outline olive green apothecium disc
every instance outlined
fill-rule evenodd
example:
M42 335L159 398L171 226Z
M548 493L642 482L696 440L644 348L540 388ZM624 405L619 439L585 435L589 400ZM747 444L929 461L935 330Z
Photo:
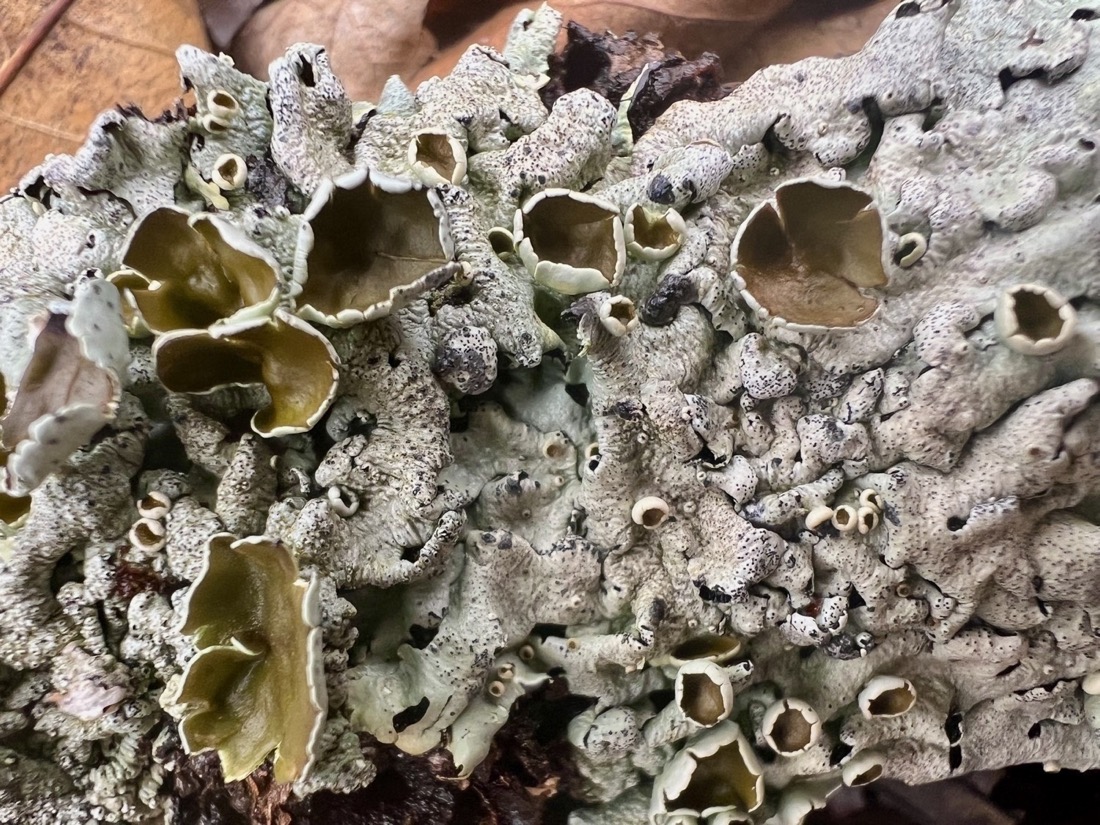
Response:
M673 811L691 810L699 813L708 809L732 807L749 813L763 806L765 792L763 770L757 755L736 723L727 719L692 737L655 778L650 808L651 821L657 821L658 817Z
M262 436L269 437L308 431L323 415L333 400L338 386L338 356L327 338L304 321L282 310L276 310L271 317L217 325L207 330L181 330L158 337L153 348L158 377L170 392L208 393L222 386L264 384L272 401L256 412L252 420L252 428Z
M321 184L304 214L295 257L294 280L302 286L296 301L300 317L337 328L383 317L408 304L412 299L450 279L461 267L452 261L454 248L446 215L435 191L418 187L411 183L360 170Z
M274 749L274 780L284 784L304 777L311 768L327 709L321 654L321 634L316 579L309 583L299 579L298 568L290 551L282 545L259 536L238 540L228 534L217 534L207 542L203 569L186 598L182 632L192 636L199 651L186 667L176 702L184 707L180 725L181 740L189 753L212 749L218 752L226 782L242 779L258 768Z
M110 276L111 281L127 292L146 327L155 334L177 330L204 328L223 320L235 321L269 314L279 299L277 265L269 254L234 227L205 213L193 215L171 207L162 207L144 216L132 227L123 257L124 269Z
M869 195L844 182L796 180L777 187L774 205L768 201L756 208L741 226L733 246L733 264L743 283L742 294L750 305L792 326L813 330L855 326L873 316L879 302L861 293L859 288L884 286L887 280L882 261L884 235L881 216Z

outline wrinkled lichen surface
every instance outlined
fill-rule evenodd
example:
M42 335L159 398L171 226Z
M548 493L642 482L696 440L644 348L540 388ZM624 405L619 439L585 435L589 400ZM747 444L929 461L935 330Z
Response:
M913 784L1022 761L1080 770L1100 766L1100 101L1095 11L1077 2L902 2L858 55L766 68L717 102L677 102L635 141L628 112L645 73L617 106L587 88L562 95L548 112L538 95L561 19L547 8L520 16L503 53L472 46L451 73L410 90L394 78L377 103L348 100L321 47L294 46L262 83L191 47L178 54L193 106L152 121L129 109L103 113L79 153L49 158L0 203L0 365L5 391L3 494L31 498L0 526L0 822L159 822L180 816L170 779L205 747L243 773L277 745L276 773L300 797L365 788L377 773L359 733L465 777L478 766L518 699L552 679L591 705L569 723L578 824L798 822L837 788L891 776ZM278 589L235 604L210 571L226 533L285 557ZM222 703L235 709L216 737L179 736L178 720ZM205 625L229 628L213 647L186 615L199 598ZM299 687L268 702L269 670ZM242 604L296 604L276 622ZM214 648L232 665L198 685Z

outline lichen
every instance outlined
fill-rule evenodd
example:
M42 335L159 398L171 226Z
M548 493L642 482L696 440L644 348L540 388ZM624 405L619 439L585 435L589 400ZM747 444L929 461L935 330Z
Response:
M629 822L796 823L837 789L891 777L914 783L1029 761L1079 768L1100 767L1100 457L1100 262L1096 250L1099 61L1088 47L1094 23L1055 3L903 2L857 55L766 68L715 102L675 102L644 135L629 131L631 108L651 81L644 72L617 106L590 89L571 90L547 110L538 94L561 18L548 7L519 15L503 53L474 45L448 75L411 88L391 79L377 104L349 100L320 46L293 46L261 82L192 47L178 53L195 102L153 121L128 108L102 114L78 153L49 158L0 203L0 341L7 493L25 495L0 534L0 821L161 822L176 811L171 779L208 747L228 780L244 778L275 751L274 778L299 797L367 786L385 747L426 755L426 770L469 778L510 716L529 712L540 684L584 698L568 725L576 825Z
M230 534L217 534L207 542L204 567L184 601L182 632L192 637L197 653L188 663L170 700L179 710L181 739L188 753L217 749L226 781L240 780L256 769L274 749L274 775L277 782L289 782L306 776L314 762L327 704L320 676L320 634L316 586L299 580L295 562L286 548L257 538L234 540Z

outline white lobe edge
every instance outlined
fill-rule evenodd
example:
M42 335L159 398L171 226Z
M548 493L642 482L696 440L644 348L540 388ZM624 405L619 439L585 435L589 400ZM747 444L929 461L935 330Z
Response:
M735 823L751 823L752 819L748 814L732 806L729 806L720 808L716 807L705 810L707 825L732 825Z
M349 489L336 485L329 487L326 493L326 498L332 511L343 518L348 518L356 513L360 504L358 495ZM345 495L350 501L344 501Z
M107 278L94 277L81 280L75 287L73 300L57 307L62 314L66 314L65 329L79 343L81 354L98 367L114 372L120 380L125 376L130 359L129 338L121 313L122 297L120 290Z
M865 488L860 492L859 501L861 507L870 507L875 509L881 513L884 509L884 502L881 494L875 488Z
M318 757L319 745L327 718L328 708L328 700L324 669L320 603L320 585L318 576L315 571L310 577L308 584L300 579L295 587L304 587L306 591L302 603L302 618L312 629L308 635L307 642L309 649L307 660L307 682L312 704L316 713L315 721L309 737L308 758L302 769L298 783L308 777Z
M923 233L917 232L910 232L900 237L897 242L897 249L900 250L912 244L912 249L899 259L897 263L902 268L908 268L914 265L923 257L927 250L927 240Z
M98 430L113 419L118 405L116 400L102 406L81 404L63 407L59 410L42 415L29 425L26 438L20 441L8 459L4 476L4 492L17 496L29 494L74 453L86 445ZM114 386L118 385L115 377Z
M805 524L808 529L814 530L831 521L835 511L827 505L821 504L811 509L805 518Z
M1100 695L1100 671L1095 671L1083 677L1081 684L1082 691L1088 695Z
M859 787L875 781L882 776L885 761L881 753L869 750L857 753L843 764L841 774L844 785L851 787Z
M157 490L149 490L142 499L137 502L137 510L142 517L149 519L158 520L164 518L172 508L172 500L167 494Z
M877 508L870 506L861 506L857 512L856 518L858 530L860 534L867 534L877 527L880 521L880 512Z

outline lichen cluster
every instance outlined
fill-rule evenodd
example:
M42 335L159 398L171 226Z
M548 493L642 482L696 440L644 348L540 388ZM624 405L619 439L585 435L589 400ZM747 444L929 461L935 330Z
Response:
M766 68L717 102L677 102L639 137L627 117L645 71L619 105L581 88L545 107L539 94L561 18L548 7L519 16L503 53L471 46L451 74L410 89L393 78L376 104L348 100L321 47L296 45L258 82L224 59L184 47L178 57L193 101L154 121L126 108L103 113L77 154L49 158L0 203L0 367L6 391L0 590L0 822L154 822L179 815L170 779L183 760L213 749L230 781L272 758L274 777L300 795L365 788L375 775L357 732L415 755L445 748L459 777L473 772L519 699L554 678L591 704L568 725L576 769L574 823L795 823L837 789L889 777L917 783L1022 761L1080 769L1100 766L1100 182L1100 59L1088 53L1096 12L1066 2L904 1L858 55Z

